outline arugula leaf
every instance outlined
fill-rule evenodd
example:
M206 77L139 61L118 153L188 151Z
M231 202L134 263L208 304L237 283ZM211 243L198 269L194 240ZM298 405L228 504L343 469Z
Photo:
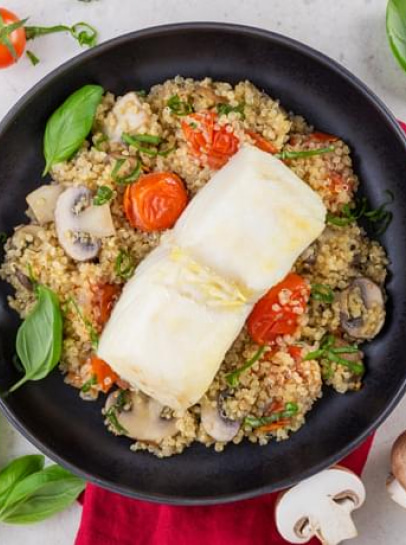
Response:
M406 2L403 0L389 0L387 5L386 14L386 32L390 47L394 56L398 62L402 69L406 71Z
M17 333L16 346L17 354L25 371L25 376L9 389L9 393L14 391L29 380L39 380L47 376L57 364L60 358L62 348L63 322L59 301L55 293L47 287L38 284L35 289L38 300L37 304L21 325Z
M26 455L12 461L0 471L0 513L1 511L1 506L3 506L13 488L18 482L32 474L42 470L44 466L45 458L43 455Z
M7 523L14 524L24 524L37 522L49 517L63 510L71 504L83 490L85 486L85 482L81 479L73 475L63 468L57 465L51 465L51 466L30 475L17 483L10 493L3 507L0 512L0 520Z
M100 85L86 85L69 96L67 100L55 111L49 119L46 126L43 145L44 154L46 161L46 165L42 176L47 174L53 165L69 159L81 146L91 130L97 107L101 101L104 90Z

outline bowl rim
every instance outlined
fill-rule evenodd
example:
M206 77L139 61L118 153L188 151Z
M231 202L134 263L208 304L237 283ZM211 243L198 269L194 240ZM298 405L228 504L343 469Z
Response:
M275 32L253 26L230 23L204 22L188 22L157 25L130 32L108 40L87 51L81 53L66 61L49 73L32 87L13 105L0 122L0 140L13 122L15 116L33 96L45 89L60 75L70 69L123 43L141 38L158 37L184 31L194 32L221 31L228 33L249 35L255 38L266 39L304 54L345 79L351 86L355 88L380 111L387 123L401 142L406 152L406 137L395 117L383 102L366 84L335 60L307 45L299 41ZM0 409L10 423L32 444L49 458L87 481L114 492L141 500L172 505L210 505L230 502L252 498L270 492L270 485L264 485L247 491L195 498L182 495L170 496L164 494L138 492L129 486L116 484L103 478L96 477L81 469L75 464L67 461L51 447L44 445L17 417L4 398L0 397ZM406 380L400 384L396 393L380 414L362 433L329 459L332 466L353 451L375 431L390 414L403 396L406 389ZM320 462L302 473L302 481L325 469L325 463ZM278 491L293 485L291 481L288 477L278 483Z

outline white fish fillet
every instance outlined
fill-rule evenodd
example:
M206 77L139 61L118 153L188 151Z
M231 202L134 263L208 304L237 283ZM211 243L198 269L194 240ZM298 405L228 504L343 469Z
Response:
M100 339L98 354L124 379L163 404L180 412L198 401L209 387L227 351L239 333L256 301L288 273L297 257L323 231L325 210L320 197L279 160L255 148L247 147L239 151L211 180L190 203L172 231L162 239L161 245L145 259L125 288Z

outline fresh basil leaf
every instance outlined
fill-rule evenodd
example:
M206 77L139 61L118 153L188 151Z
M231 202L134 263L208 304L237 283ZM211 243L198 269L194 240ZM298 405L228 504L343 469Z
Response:
M26 455L12 461L0 471L0 513L5 502L14 486L23 479L34 473L42 470L44 466L45 458L43 455Z
M14 524L25 524L37 522L45 519L63 510L72 504L85 487L85 482L81 479L73 475L58 465L53 465L42 470L27 477L16 485L11 492L0 514L0 520L7 523Z
M28 380L39 380L47 376L57 364L60 358L62 346L63 324L62 314L57 296L53 291L46 287L41 285L36 285L36 291L38 302L34 308L24 321L18 330L16 342L16 351L25 371L25 376L8 391L13 392Z
M406 2L403 0L389 0L387 5L386 16L386 32L390 47L394 56L402 68L406 71Z
M73 93L52 115L48 121L46 126L43 145L44 155L46 160L46 164L43 175L47 174L52 166L70 158L81 146L91 130L97 107L101 101L104 90L100 85L86 85Z

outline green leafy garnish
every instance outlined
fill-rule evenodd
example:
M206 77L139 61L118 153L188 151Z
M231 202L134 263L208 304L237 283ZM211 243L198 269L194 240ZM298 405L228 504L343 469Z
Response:
M331 362L347 367L353 374L358 375L364 374L365 370L364 364L361 361L357 362L341 357L340 354L354 354L359 352L359 349L357 345L335 346L336 338L332 335L328 334L321 341L319 349L308 353L303 359L306 361L316 359L325 359Z
M94 350L97 350L99 341L99 336L96 330L93 325L89 319L85 317L77 302L73 297L69 297L66 304L72 304L72 305L83 323L88 332L92 346L93 346Z
M266 350L266 346L261 346L253 356L242 366L234 371L227 374L225 379L230 387L237 387L239 382L240 375L254 365L261 357Z
M92 375L92 377L83 384L81 388L81 392L86 393L90 391L91 387L97 384L97 377L96 375Z
M112 179L119 185L127 185L132 183L137 180L140 175L142 171L142 164L138 159L135 168L128 174L129 175L121 176L119 174L124 164L126 163L127 159L123 158L119 158L116 162L112 170L111 175Z
M311 297L315 300L331 304L334 300L334 294L332 289L328 285L324 284L316 284L311 284Z
M106 418L117 433L127 435L128 431L120 424L118 420L117 413L122 411L125 406L128 402L127 395L127 390L120 390L118 394L114 404L106 411L105 416Z
M21 325L18 331L16 341L16 349L18 357L25 371L24 377L9 389L9 393L13 392L26 382L30 380L36 381L44 378L52 371L59 361L62 349L63 327L63 320L58 297L53 291L38 283L34 288L37 299L37 303Z
M389 0L387 4L386 13L386 32L390 47L394 56L398 62L402 69L406 71L406 4L404 0Z
M297 414L299 410L298 404L293 402L289 402L285 404L284 410L277 412L275 412L268 416L263 417L259 417L247 416L244 420L244 424L250 426L251 428L255 428L267 425L285 419L290 418Z
M232 112L240 114L242 119L245 119L245 112L244 114L245 103L243 102L235 106L231 106L230 104L224 103L220 103L216 105L217 112L220 116L223 115L227 115Z
M44 468L45 457L41 455L28 455L17 459L8 464L0 473L0 521L11 524L27 524L41 521L63 510L73 503L85 487L85 482L56 464Z
M86 85L69 96L67 100L54 112L48 121L46 126L43 145L46 164L43 175L47 174L53 165L62 162L71 158L81 146L91 130L97 107L101 101L104 90L101 86L95 85Z
M106 186L99 186L97 190L96 194L93 199L93 205L98 206L104 205L105 204L109 202L113 197L114 193L112 189L110 187Z
M99 151L103 151L101 147L101 145L109 140L107 136L108 135L102 134L94 143L94 147Z
M135 265L132 257L128 251L120 250L115 262L115 269L116 275L124 279L129 279L133 274L135 269Z
M32 51L28 50L27 49L26 54L28 58L34 67L35 66L40 62L40 60Z
M167 102L167 105L173 114L179 116L185 116L190 114L194 112L193 105L189 102L182 101L179 96L180 95L174 94L176 95L171 96Z
M391 191L387 190L385 192L388 196L387 200L376 209L369 209L367 199L364 197L358 202L353 205L345 204L342 208L340 215L336 215L329 213L327 215L326 222L338 226L345 226L353 223L363 217L373 224L376 236L384 233L393 219L393 213L385 208L392 203L394 199L394 195Z
M283 151L274 155L276 157L282 160L296 159L301 158L305 158L332 152L336 149L333 145L326 147L308 150L290 151Z
M166 156L176 148L161 147L168 143L164 139L159 136L147 134L131 135L124 133L122 135L122 140L127 144L136 148L139 152L144 153L152 157L161 156Z

